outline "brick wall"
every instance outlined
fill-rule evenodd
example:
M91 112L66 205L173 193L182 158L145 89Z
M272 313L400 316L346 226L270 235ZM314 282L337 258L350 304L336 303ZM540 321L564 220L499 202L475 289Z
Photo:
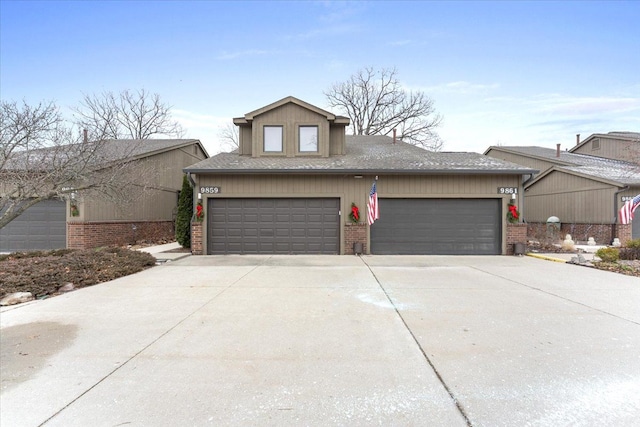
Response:
M195 221L191 223L191 251L193 255L203 255L203 249L202 222L197 222Z
M560 231L555 235L547 237L548 236L546 223L529 223L527 234L529 238L539 241L549 238L554 241L559 241L563 239L566 234L570 234L574 242L586 243L589 237L593 237L597 244L604 245L610 244L616 236L615 231L616 225L612 224L590 224L562 223Z
M357 242L362 243L363 249L363 253L367 253L366 242L366 223L347 223L345 225L344 232L345 254L350 255L354 254L353 248L353 244Z
M134 244L139 241L147 240L147 241L170 240L175 239L174 221L118 222L77 222L71 221L67 223L67 247L73 249L85 249L105 246Z
M632 240L632 224L616 224L615 229L615 237L619 238L620 241L623 246L630 240Z
M521 223L507 223L507 234L506 239L507 251L507 255L514 255L514 243L522 243L526 244L527 238L527 224Z

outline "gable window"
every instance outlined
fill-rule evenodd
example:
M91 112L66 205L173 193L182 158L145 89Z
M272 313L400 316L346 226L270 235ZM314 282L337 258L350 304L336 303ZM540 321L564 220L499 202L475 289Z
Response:
M264 126L264 152L283 152L283 126Z
M600 149L600 140L597 138L592 141L592 150L596 150Z
M318 126L299 126L299 152L318 152Z

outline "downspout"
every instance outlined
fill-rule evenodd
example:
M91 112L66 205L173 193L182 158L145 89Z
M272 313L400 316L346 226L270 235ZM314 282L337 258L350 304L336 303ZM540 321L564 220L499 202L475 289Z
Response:
M189 181L193 188L194 187L195 189L196 185L196 184L192 176L191 172L188 172L187 175Z
M627 185L615 193L614 194L614 205L613 203L614 209L614 223L615 225L618 221L618 211L619 213L618 207L617 198L620 193L627 191L630 187Z
M524 176L523 174L523 181L521 185L522 186L522 190L520 203L522 212L526 212L525 207L525 184L533 179L534 175L535 174L529 174L529 178L525 180L524 179L525 174ZM522 222L526 224L526 219L523 215Z
M617 234L618 230L617 231L618 219L618 202L617 204L618 196L619 194L628 190L629 190L630 186L626 185L625 187L614 193L614 201L613 208L614 206L614 210L613 231L612 229L613 234L612 238L615 238Z

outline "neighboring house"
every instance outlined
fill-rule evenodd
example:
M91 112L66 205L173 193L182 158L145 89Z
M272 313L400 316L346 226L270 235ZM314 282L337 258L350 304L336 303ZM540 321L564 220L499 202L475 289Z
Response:
M583 154L612 159L627 161L634 163L640 163L640 132L610 132L606 134L594 134L590 136L583 141L579 141L579 134L577 137L577 144L568 150L570 153Z
M528 235L532 237L539 237L546 233L546 222L549 217L556 216L561 220L561 230L563 234L571 234L574 240L586 241L593 236L598 244L609 244L616 236L623 241L640 237L640 221L634 221L632 225L623 225L618 223L618 211L627 199L640 193L640 165L633 162L614 159L634 150L632 139L606 137L600 134L591 136L568 152L560 150L560 144L554 149L532 146L493 146L485 151L484 155L538 169L542 172L524 183L526 214L523 219L529 224ZM595 150L606 156L597 156L580 152L590 152L594 142L599 140L599 148Z
M472 153L436 153L384 136L345 136L349 120L292 97L288 97L233 120L240 130L239 148L236 152L219 154L184 169L195 184L195 197L204 207L204 221L192 223L192 252L203 254L354 254L354 243L361 244L365 254L474 254L493 255L511 253L514 242L525 242L527 226L507 223L506 216L510 199L518 204L524 175L532 175L536 170ZM372 184L376 179L380 218L371 227L367 223L367 205ZM360 221L354 224L349 217L353 203L360 209Z
M107 142L115 158L119 152L127 152L126 159L138 163L147 170L154 170L153 183L133 205L125 206L97 197L84 197L80 194L75 200L46 200L35 205L0 230L0 252L66 248L82 249L108 245L133 243L138 240L174 239L174 222L177 211L178 194L182 186L183 168L208 157L206 151L198 139L152 139L147 140L112 140ZM132 182L132 191L136 190L136 183Z

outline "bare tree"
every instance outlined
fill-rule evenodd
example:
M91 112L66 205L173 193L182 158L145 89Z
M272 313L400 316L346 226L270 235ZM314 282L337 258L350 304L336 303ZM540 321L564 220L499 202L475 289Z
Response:
M92 140L97 140L98 137L116 139L147 139L154 136L181 137L184 132L179 123L171 117L171 106L162 102L158 94L151 94L143 89L135 92L126 90L116 95L110 91L97 95L85 95L78 108L74 109L78 125L89 131L89 135Z
M231 123L227 123L224 127L220 129L218 136L222 143L222 148L228 151L232 151L239 148L239 127Z
M378 71L370 67L359 71L344 82L333 84L329 90L324 93L331 107L337 107L350 118L353 135L387 135L397 128L399 138L403 141L435 151L441 150L443 143L435 130L440 124L442 119L440 115L436 113L433 100L421 91L414 92L403 89L397 78L397 71L385 69Z
M65 123L57 107L52 103L42 103L36 106L2 101L0 105L0 229L6 225L36 203L45 200L88 195L97 192L105 199L124 202L140 196L140 190L148 187L145 182L152 182L153 165L130 161L140 147L133 144L119 144L99 138L94 142L83 142L78 132Z

